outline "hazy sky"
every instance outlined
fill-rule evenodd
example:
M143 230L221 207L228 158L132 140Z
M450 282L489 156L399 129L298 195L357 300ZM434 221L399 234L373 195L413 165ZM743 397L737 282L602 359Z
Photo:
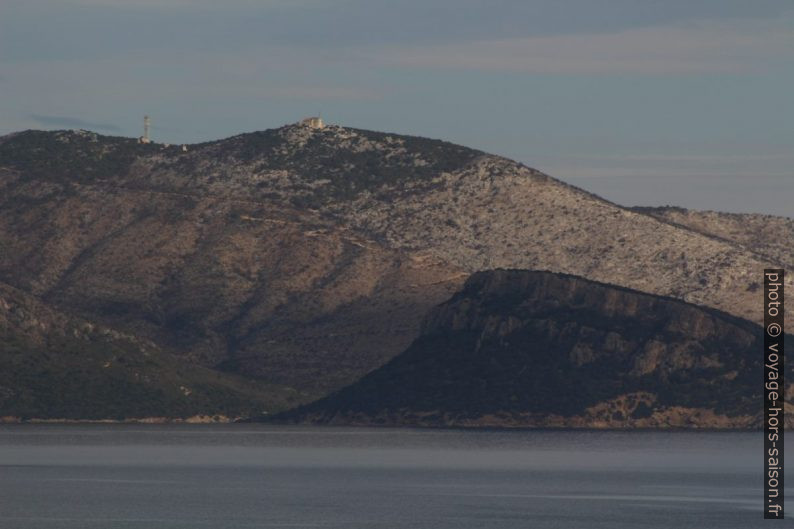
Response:
M791 0L91 0L0 0L0 134L27 128L85 128L108 134L140 136L144 113L152 116L154 138L169 142L193 142L278 126L320 112L327 121L349 126L441 138L510 157L627 206L673 204L694 208L794 215L794 4Z

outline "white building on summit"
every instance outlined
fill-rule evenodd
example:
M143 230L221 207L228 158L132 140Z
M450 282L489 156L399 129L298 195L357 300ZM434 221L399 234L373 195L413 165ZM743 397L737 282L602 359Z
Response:
M148 115L144 115L144 132L143 136L139 137L138 142L146 144L151 143L151 140L149 135L150 125L150 119Z
M300 123L311 128L317 129L321 129L324 127L324 123L321 117L317 116L318 117L309 117L301 120Z

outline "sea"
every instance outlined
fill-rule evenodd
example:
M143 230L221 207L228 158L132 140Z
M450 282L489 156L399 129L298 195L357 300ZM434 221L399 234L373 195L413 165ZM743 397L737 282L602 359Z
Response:
M313 427L237 424L215 425L99 425L25 424L0 426L0 528L17 529L191 529L288 528L379 529L405 528L428 529L504 529L553 528L557 529L748 528L794 526L794 509L785 521L763 520L762 432L490 430Z

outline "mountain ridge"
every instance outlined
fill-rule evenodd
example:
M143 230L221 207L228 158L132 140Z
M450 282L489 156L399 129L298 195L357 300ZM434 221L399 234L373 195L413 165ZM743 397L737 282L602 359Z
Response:
M331 126L321 130L291 125L188 146L138 143L135 139L103 136L86 131L24 132L0 138L0 247L0 279L62 311L148 340L176 353L184 362L249 377L267 384L287 385L308 401L347 385L407 348L418 333L422 315L457 291L470 273L492 268L548 269L712 306L752 319L760 319L757 271L776 265L738 243L619 206L516 162L438 140Z

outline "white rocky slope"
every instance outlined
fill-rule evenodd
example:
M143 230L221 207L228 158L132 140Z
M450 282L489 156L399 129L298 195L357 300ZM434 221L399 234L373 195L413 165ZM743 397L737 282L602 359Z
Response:
M706 305L759 322L762 316L759 289L764 268L780 266L779 260L762 255L744 244L611 203L511 160L436 141L332 126L319 131L296 125L199 146L192 155L198 164L190 185L210 192L302 204L320 214L338 219L354 230L396 250L428 252L453 265L472 272L495 268L526 268L562 272ZM185 179L174 172L154 169L150 174L161 183Z

